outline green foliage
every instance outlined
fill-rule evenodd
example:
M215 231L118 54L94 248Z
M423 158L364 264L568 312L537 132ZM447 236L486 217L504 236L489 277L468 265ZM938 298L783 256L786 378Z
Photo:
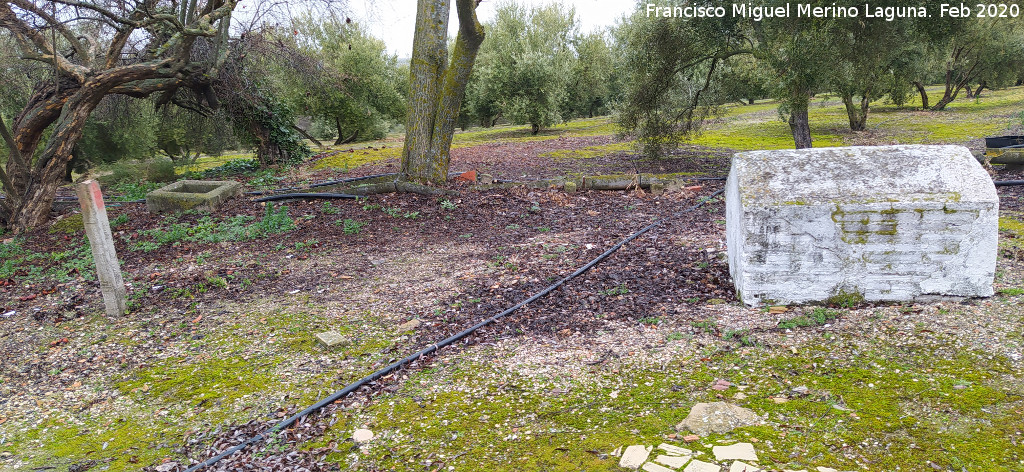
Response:
M347 219L343 220L339 220L334 223L337 225L342 225L344 234L353 235L358 234L361 230L367 223L358 221L351 219Z
M598 292L601 294L607 296L614 296L627 294L630 292L625 283L616 286L612 288Z
M200 217L194 224L182 223L173 223L168 227L142 231L140 235L149 238L135 242L133 249L149 252L165 245L188 241L214 243L232 241L247 241L267 238L272 235L287 232L295 228L294 220L288 216L287 206L274 207L268 204L262 219L258 220L246 215L239 215L219 220L209 216Z
M87 239L83 237L76 244L65 250L48 253L42 253L32 252L24 248L24 239L15 238L8 242L0 242L0 279L13 279L30 283L51 282L63 283L72 279L75 274L86 280L95 280L95 272L92 252Z
M152 182L122 181L112 187L112 191L122 195L119 201L130 201L144 199L148 193L163 186L163 184Z
M260 171L260 165L258 161L254 159L233 159L219 166L201 172L199 176L205 178L230 176L237 175L252 174Z
M314 132L322 137L336 136L339 142L349 138L358 141L383 138L391 127L403 120L405 115L405 92L409 73L397 66L397 56L388 54L385 42L371 36L360 24L331 17L322 17L307 13L295 20L285 40L295 42L297 49L323 66L322 75L312 77L295 73L287 67L276 69L286 101L294 108L314 117Z
M453 210L457 208L457 204L447 199L441 199L439 203L441 208L445 210Z
M515 124L531 124L535 134L540 129L563 121L581 108L592 109L596 107L593 97L580 91L590 82L603 79L608 72L606 67L599 71L592 69L575 84L577 95L572 99L567 98L572 73L577 61L572 46L577 36L578 24L574 11L555 4L528 9L507 1L498 5L495 22L487 26L488 38L481 47L467 92L464 110L482 124L489 125L498 113ZM596 43L600 38L591 38L588 51L597 56L603 52ZM606 53L600 60L595 56L593 66L600 68L608 57ZM566 103L571 101L575 107L566 107Z
M816 307L809 313L805 313L792 318L780 321L777 326L778 329L789 329L805 327L821 326L834 320L840 316L841 312L820 307Z

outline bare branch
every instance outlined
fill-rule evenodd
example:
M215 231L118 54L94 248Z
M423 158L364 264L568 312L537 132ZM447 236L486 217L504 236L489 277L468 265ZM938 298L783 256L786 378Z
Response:
M11 3L23 10L33 13L47 23L64 37L83 61L87 63L91 60L88 49L86 49L79 39L63 22L59 21L51 15L31 2L24 0L10 0Z
M16 35L26 38L36 47L42 60L52 62L62 72L73 77L80 82L84 82L89 68L72 63L68 59L57 53L53 44L39 31L31 27L15 15L7 2L0 2L0 28L7 29Z

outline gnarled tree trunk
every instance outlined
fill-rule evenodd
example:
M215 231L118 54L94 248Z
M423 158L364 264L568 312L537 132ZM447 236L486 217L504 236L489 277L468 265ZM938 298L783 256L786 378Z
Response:
M922 109L927 110L929 109L929 98L926 90L923 84L919 81L914 81L913 84L918 91L921 98L922 104Z
M845 106L848 116L851 131L862 131L866 130L866 123L870 106L870 101L866 96L862 96L860 102L859 107L853 102L853 96L844 94L842 100Z
M449 64L447 53L447 34L449 10L449 0L419 0L417 6L416 30L410 72L410 93L405 142L402 159L402 173L406 178L423 182L443 183L447 179L450 147L465 89L484 33L475 13L476 0L455 0L459 19L459 31Z

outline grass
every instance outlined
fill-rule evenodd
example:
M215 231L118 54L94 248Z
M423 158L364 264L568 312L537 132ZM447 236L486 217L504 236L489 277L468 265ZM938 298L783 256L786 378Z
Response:
M185 241L195 241L213 243L232 241L247 241L266 238L272 235L288 232L295 227L294 220L290 217L286 206L275 207L268 204L262 219L257 220L251 216L241 215L219 219L209 216L203 216L194 223L173 223L169 226L141 231L138 236L145 239L136 239L132 246L133 249L149 252L165 245L176 244Z

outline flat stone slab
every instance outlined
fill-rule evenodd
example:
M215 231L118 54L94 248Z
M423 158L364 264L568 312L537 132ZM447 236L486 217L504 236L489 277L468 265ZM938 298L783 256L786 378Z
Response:
M727 460L740 460L759 461L756 452L751 443L736 443L736 444L724 446L714 446L712 450L716 460L720 461Z
M329 348L341 345L346 345L349 341L339 333L335 331L328 331L324 332L318 333L315 336L320 343Z
M691 409L687 417L675 427L678 431L689 430L701 436L706 436L712 433L726 433L736 428L761 424L763 420L751 410L724 402L715 402L711 403L697 403Z
M653 448L649 446L637 445L633 445L627 447L623 452L619 463L620 467L632 469L637 469L645 462L646 462Z
M648 462L642 465L642 470L649 472L674 472L673 469L656 464L652 462Z
M763 469L753 465L747 464L743 462L739 461L734 461L730 466L729 472L763 472Z
M219 207L224 201L241 194L241 183L233 181L218 181L182 180L153 191L147 194L146 199L147 208L151 213L174 212L196 209L212 211Z
M682 472L721 472L721 468L719 465L698 460L693 460Z
M658 455L654 460L654 461L669 467L676 469L684 466L692 458L689 456L676 456Z
M680 456L685 456L694 455L692 450L665 443L660 443L658 448L663 450L670 454Z
M738 297L752 307L772 300L776 304L819 302L844 297L868 301L905 301L952 297L983 297L992 296L998 237L998 197L990 177L965 146L902 146L857 147L745 152L734 155L726 189L726 218L729 264Z

